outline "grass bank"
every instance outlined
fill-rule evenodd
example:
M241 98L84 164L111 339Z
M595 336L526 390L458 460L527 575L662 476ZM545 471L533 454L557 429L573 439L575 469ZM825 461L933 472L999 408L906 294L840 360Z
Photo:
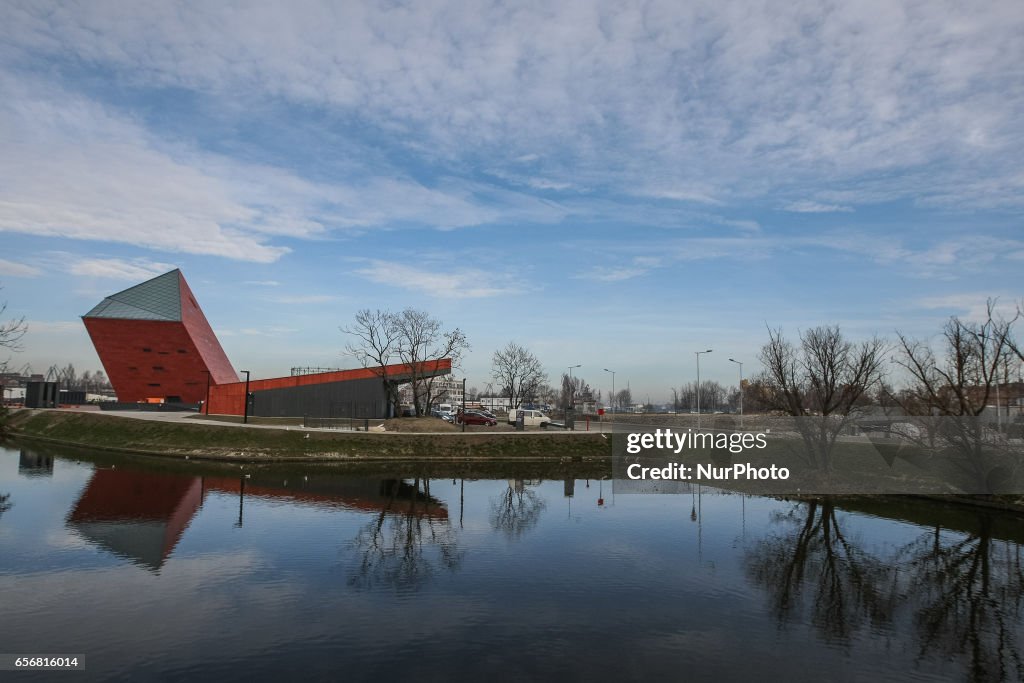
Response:
M258 461L317 461L391 459L590 459L611 457L610 441L597 434L495 434L481 433L421 434L305 431L300 428L256 429L200 424L153 421L92 413L45 410L19 410L10 415L9 426L14 437L104 450L207 459Z

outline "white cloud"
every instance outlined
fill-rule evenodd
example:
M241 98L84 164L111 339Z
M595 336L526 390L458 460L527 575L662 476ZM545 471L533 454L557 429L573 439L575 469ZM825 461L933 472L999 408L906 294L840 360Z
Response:
M266 263L276 261L291 249L271 243L273 238L322 239L333 229L359 229L413 225L450 229L506 220L558 221L564 213L556 205L516 193L442 177L434 188L403 177L363 176L352 181L312 182L284 169L240 161L155 136L135 120L92 101L52 86L15 79L0 72L0 88L9 95L0 99L0 120L5 152L0 158L0 230L54 237L124 243L161 251L210 255Z
M676 201L716 205L724 205L723 201L712 196L715 189L711 186L706 184L687 187L675 185L666 185L661 182L647 187L635 189L632 193L639 196Z
M41 270L33 266L23 263L10 261L5 259L0 259L0 275L12 277L35 277L42 274Z
M665 260L659 257L637 256L630 259L630 265L601 268L595 267L577 276L577 278L602 282L619 282L642 276L663 264Z
M826 204L809 200L799 200L791 203L783 207L783 211L802 213L821 213L844 212L853 212L853 207L836 204Z
M308 295L283 295L271 297L269 300L275 303L294 305L299 304L304 304L327 303L337 301L339 297L331 295L320 295L310 294Z
M267 328L243 328L238 331L241 335L264 337L275 337L288 335L301 331L297 328L279 326L272 326Z
M233 101L270 97L356 115L430 157L459 160L493 152L515 164L539 164L536 177L588 187L604 185L626 192L670 178L657 195L687 201L716 201L723 195L762 195L777 187L797 188L833 184L852 192L881 179L896 196L932 196L932 201L1020 206L1019 164L1024 148L1018 125L1024 94L1016 87L1024 18L1014 0L974 3L838 3L648 2L474 5L471 11L459 0L407 4L303 2L300 7L254 3L241 13L222 3L139 2L113 10L106 4L53 5L39 0L10 1L2 11L9 62L34 65L45 55L109 69L126 85L166 85ZM921 171L932 182L924 187L913 171Z
M355 269L354 273L373 282L407 289L435 297L456 299L469 298L484 298L522 292L522 288L514 285L511 277L494 272L468 268L449 270L438 268L421 269L398 262L371 260L366 267Z
M127 260L113 258L109 259L94 258L79 260L71 265L70 271L73 275L142 282L177 268L172 264L156 262L142 258Z
M0 101L0 129L5 130L5 152L0 159L0 230L44 236L125 243L166 251L217 255L229 258L267 262L278 259L287 249L264 244L264 239L243 226L254 223L287 225L294 217L270 214L245 205L223 170L226 163L186 148L160 149L161 144L136 123L85 99L47 88L36 88L0 76L0 85L9 95ZM233 167L238 176L244 176L243 168Z
M605 269L595 268L578 276L579 278L593 280L603 282L619 282L635 278L643 275L650 271L647 268L614 267Z
M275 287L280 285L280 282L275 280L250 280L243 283L244 285L258 286Z
M1001 296L985 293L971 292L921 298L917 303L921 308L950 311L954 314L970 322L981 322L988 318L988 300L995 300L994 313L1007 319L1013 318L1017 311L1013 296L1005 294Z
M44 333L50 335L58 335L73 334L78 335L84 332L84 327L81 321L50 321L28 320L26 324L29 334L36 334Z

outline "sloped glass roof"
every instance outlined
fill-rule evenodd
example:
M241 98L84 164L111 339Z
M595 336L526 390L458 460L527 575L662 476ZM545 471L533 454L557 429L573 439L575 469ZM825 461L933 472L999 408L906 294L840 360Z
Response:
M143 283L109 296L87 313L84 317L124 319L181 321L180 274L178 270L173 270Z

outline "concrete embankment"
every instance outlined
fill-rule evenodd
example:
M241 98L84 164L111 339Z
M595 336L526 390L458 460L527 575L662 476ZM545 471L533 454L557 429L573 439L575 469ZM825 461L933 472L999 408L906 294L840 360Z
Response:
M10 415L9 425L14 438L122 452L216 460L269 461L319 461L391 459L538 459L549 460L610 458L610 441L600 434L523 433L519 434L477 432L430 434L399 433L331 432L307 430L297 427L274 429L248 429L210 424L132 419L104 414L55 410L19 410Z

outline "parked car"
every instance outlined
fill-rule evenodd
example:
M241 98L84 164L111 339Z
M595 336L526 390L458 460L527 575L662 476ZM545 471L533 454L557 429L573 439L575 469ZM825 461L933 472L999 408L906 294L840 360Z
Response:
M493 426L497 426L497 420L492 417L488 417L477 411L460 412L456 416L456 423L471 425L475 424Z
M516 424L517 418L520 411L524 412L524 426L544 426L552 421L550 417L542 411L525 409L514 409L509 412L508 419L508 424Z

